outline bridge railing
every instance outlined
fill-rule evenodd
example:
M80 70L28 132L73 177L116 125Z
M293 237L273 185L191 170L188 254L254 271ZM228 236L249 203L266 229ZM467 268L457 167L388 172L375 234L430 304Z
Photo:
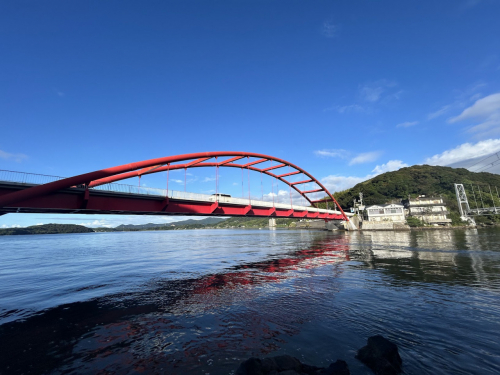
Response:
M284 209L307 210L311 212L317 212L326 213L335 211L297 205L293 205L286 203L281 203L251 199L219 196L188 192L169 190L168 193L168 198L175 199L189 200L201 202L215 202L216 200L223 203L242 205L248 205L273 208L274 207ZM122 193L129 194L137 194L153 196L159 196L163 197L167 196L167 190L163 189L122 184L111 183L91 188L91 190L96 190Z
M286 209L293 209L299 211L304 211L326 213L338 213L336 211L290 204L259 200L242 198L227 197L187 192L140 186L112 183L93 187L89 190L102 191L129 194L163 197L167 196L172 199L190 200L201 202L218 202L239 205L249 205L263 207ZM47 183L65 179L62 177L4 170L0 170L0 181L34 185Z
M63 177L53 176L47 175L30 173L13 171L5 170L0 170L0 181L5 181L18 183L25 184L43 184L60 180L65 178Z

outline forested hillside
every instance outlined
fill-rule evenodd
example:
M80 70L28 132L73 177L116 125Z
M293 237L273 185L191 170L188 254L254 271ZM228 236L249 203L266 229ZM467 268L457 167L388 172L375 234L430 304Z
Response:
M0 235L12 235L35 234L51 234L74 233L88 233L95 232L90 228L84 226L72 224L46 224L44 225L39 225L31 226L24 228L14 228L0 229Z
M458 207L454 189L454 183L460 183L464 184L471 208L475 208L476 204L471 189L471 183L474 187L476 199L480 208L482 198L485 206L500 205L500 200L497 195L496 186L500 190L500 175L483 172L479 173L471 172L466 169L424 165L418 165L404 168L397 171L384 173L354 186L353 188L334 193L335 198L344 209L348 209L353 206L353 200L359 198L359 192L363 193L365 205L388 203L392 200L400 200L409 196L415 197L419 195L436 196L442 196L452 212L452 218L455 222L458 217ZM494 216L489 218L480 218L479 221L486 220L486 221L497 220ZM493 202L489 189L491 185L493 196Z

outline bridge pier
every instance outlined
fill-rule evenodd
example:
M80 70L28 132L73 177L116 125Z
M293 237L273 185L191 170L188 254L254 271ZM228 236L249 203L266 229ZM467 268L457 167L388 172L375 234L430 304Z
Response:
M276 226L276 219L274 218L270 218L269 221L269 227L271 228L275 228Z

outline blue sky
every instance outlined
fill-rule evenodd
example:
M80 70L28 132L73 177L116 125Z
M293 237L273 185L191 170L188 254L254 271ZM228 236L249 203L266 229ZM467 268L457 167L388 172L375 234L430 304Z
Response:
M139 160L200 151L237 150L269 154L297 164L325 183L332 191L344 189L376 174L414 164L452 165L500 151L500 2L493 0L407 1L145 1L15 1L0 2L0 169L63 176L69 176ZM167 221L172 218L20 215L11 214L0 217L0 227L55 222L105 223ZM189 191L206 192L214 171L194 171ZM236 182L226 173L226 190L232 193Z

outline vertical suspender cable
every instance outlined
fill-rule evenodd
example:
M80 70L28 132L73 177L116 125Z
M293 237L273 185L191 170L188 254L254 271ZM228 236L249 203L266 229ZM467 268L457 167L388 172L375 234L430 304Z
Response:
M249 167L247 167L247 171L248 187L249 204L250 205L251 203L250 186L250 182ZM249 158L247 155L247 162L249 162Z
M275 207L274 198L274 182L273 178L271 178L272 184L272 193L273 203L273 207ZM272 160L270 161L271 163L271 168L272 166Z
M186 183L187 177L186 178L187 174L187 168L185 168L185 179L184 188L184 192L186 192L186 185L187 181Z
M170 163L168 163L167 176L167 194L166 194L168 198L168 196L169 190L168 192L169 186L169 175Z
M290 196L290 203L291 207L290 207L292 210L293 204L292 197L291 184L290 182L289 186ZM290 167L288 164L288 173L290 173Z
M260 173L261 179L261 190L262 198L261 198L263 202L263 186L262 173L262 169Z
M242 176L242 200L244 197L244 181L243 168L241 168Z
M215 200L217 201L219 200L218 197L218 167L219 167L218 165L217 156L215 157L216 161L216 178L215 180L216 184L216 188L215 190L216 196Z

